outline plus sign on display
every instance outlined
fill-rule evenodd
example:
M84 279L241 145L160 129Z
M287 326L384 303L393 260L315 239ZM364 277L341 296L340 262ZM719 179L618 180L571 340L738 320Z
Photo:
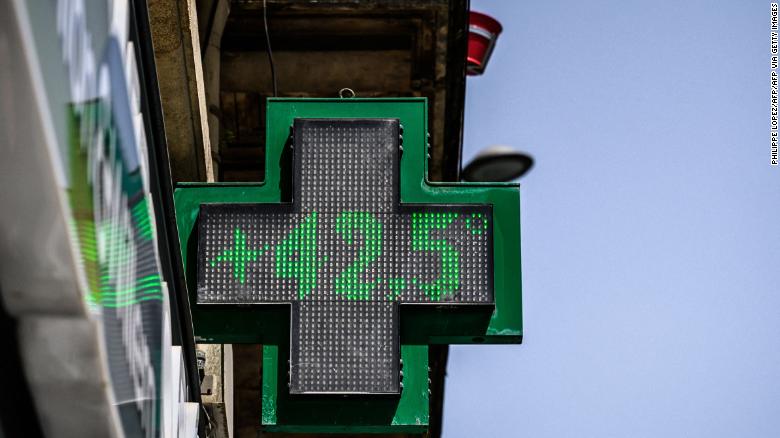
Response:
M432 394L440 394L442 353L429 348L431 344L521 343L523 333L520 267L520 201L517 183L432 182L427 176L457 167L458 135L445 136L440 125L434 124L434 136L428 136L428 102L425 98L339 99L269 98L265 110L264 181L248 183L179 183L175 193L176 217L195 337L198 343L260 344L262 353L255 365L262 388L258 418L265 432L314 433L425 433L428 429ZM475 374L490 372L490 363L474 370Z
M399 304L493 304L491 209L489 205L445 205L400 204L398 188L402 131L398 119L296 119L294 125L293 203L285 204L205 204L201 206L198 253L198 304L258 304L291 303L290 393L399 393L400 385Z

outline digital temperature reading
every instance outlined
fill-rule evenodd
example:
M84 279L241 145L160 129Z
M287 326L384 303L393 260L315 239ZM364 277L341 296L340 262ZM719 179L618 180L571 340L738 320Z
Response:
M399 195L400 125L396 119L296 119L294 126L293 202L288 204L203 204L200 211L198 257L198 304L268 304L291 303L290 393L398 393L400 389L399 356L399 304L488 305L493 303L492 264L492 213L490 205L447 205L401 204Z

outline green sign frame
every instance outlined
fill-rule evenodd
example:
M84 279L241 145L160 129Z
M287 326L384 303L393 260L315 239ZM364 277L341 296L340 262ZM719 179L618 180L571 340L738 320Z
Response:
M428 180L427 102L425 98L366 98L344 99L270 98L267 103L265 181L261 183L185 183L178 186L174 195L178 228L196 340L201 343L263 343L263 379L262 424L268 432L325 432L412 433L426 431L428 424L428 344L521 343L523 334L520 261L520 205L519 184L513 183L432 182ZM404 147L400 168L400 195L402 203L431 204L491 204L493 208L494 268L493 277L495 308L486 313L483 308L465 309L434 305L401 307L401 357L403 361L404 385L399 398L302 398L290 397L286 387L286 366L289 349L289 312L280 311L288 306L217 305L197 305L196 289L197 219L201 203L277 203L289 201L291 190L291 158L288 146L291 126L295 118L398 118L403 126Z

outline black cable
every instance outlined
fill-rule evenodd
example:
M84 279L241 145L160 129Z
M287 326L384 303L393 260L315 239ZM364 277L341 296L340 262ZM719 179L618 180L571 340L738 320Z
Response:
M276 77L275 66L271 47L269 31L268 31L267 8L267 0L263 0L263 19L265 34L265 38L266 48L270 66L273 86L273 96L278 97L277 81Z

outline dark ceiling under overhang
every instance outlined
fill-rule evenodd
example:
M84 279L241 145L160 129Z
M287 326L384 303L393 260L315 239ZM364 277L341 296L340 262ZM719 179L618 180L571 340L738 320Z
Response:
M340 89L349 87L360 97L427 97L429 102L429 129L431 137L430 179L435 180L457 180L460 164L465 77L468 0L392 1L388 0L338 1L268 0L268 25L280 97L337 97ZM218 179L233 181L262 180L262 151L256 147L263 142L263 99L274 94L266 47L263 20L263 0L249 1L232 1L221 43L220 116L221 123L218 159L221 171ZM201 19L201 34L209 27L206 17ZM205 5L198 13L209 10Z

